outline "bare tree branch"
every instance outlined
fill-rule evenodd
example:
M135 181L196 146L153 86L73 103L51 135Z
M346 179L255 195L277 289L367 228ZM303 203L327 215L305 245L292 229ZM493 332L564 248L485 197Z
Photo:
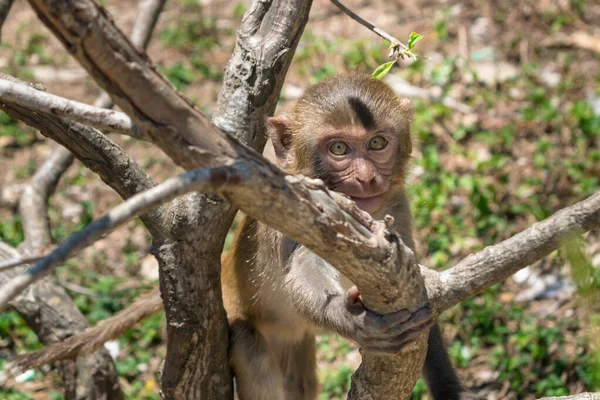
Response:
M7 370L14 375L26 369L32 368L62 360L75 358L92 353L105 343L97 339L105 337L118 337L138 321L162 310L162 302L157 288L143 295L127 308L104 320L94 327L88 328L80 334L68 338L62 342L51 344L41 350L28 353L12 360L4 366Z
M390 255L390 242L380 235L391 235L381 225L353 206L351 202L334 192L329 192L320 182L290 175L283 175L276 172L267 178L275 188L256 201L259 205L249 205L247 201L236 204L246 213L279 229L287 236L297 239L327 260L342 265L338 248L347 246L324 245L332 235L353 245L346 245L355 251L357 246L367 264L380 264L378 260ZM569 240L586 231L600 225L600 192L583 201L566 209L501 243L469 257L455 267L441 274L437 283L428 280L428 293L433 307L441 311L473 295L478 291L502 280L517 270L542 257ZM256 186L257 176L265 173L264 169L252 165L254 161L240 160L231 166L193 170L171 179L143 193L134 196L82 230L72 235L55 250L41 260L25 274L4 286L0 296L0 307L4 306L10 299L31 282L48 273L50 268L65 261L69 256L94 242L110 231L143 212L189 191L217 191L228 198L233 192L247 192ZM398 280L396 271L391 272L377 265L357 268L341 266L339 270L353 279L366 280L360 275L375 274L367 278L374 282L392 278ZM285 203L284 207L294 210L294 214L305 214L299 217L276 217L272 211L272 204L275 199ZM309 245L307 241L300 240L304 232L312 232L314 236L320 236ZM402 257L412 258L409 263L414 264L414 256L408 250ZM402 299L406 304L414 293L410 292ZM351 260L356 256L344 257L352 264L365 265ZM515 251L516 243L525 248L525 252ZM362 217L362 224L353 221L355 216ZM284 220L294 220L296 224L283 224ZM303 189L307 186L311 187L307 192ZM312 203L321 205L316 208ZM493 267L483 268L487 264Z
M151 64L145 54L140 53L122 34L107 15L105 10L101 8L91 0L30 0L30 3L40 18L60 39L102 88L106 90L117 105L133 118L141 134L156 144L177 163L187 169L203 166L222 164L220 156L236 158L238 149L190 102L179 93L174 88ZM73 13L73 10L86 10L86 12Z
M45 113L62 117L93 126L99 129L103 129L117 132L141 139L144 139L138 128L132 120L125 114L120 112L92 106L43 92L32 87L24 85L5 79L0 79L0 100L12 102L27 108ZM1 74L0 77L5 78Z
M98 173L102 180L115 190L123 198L128 198L135 194L153 187L155 183L147 173L130 157L119 147L102 133L90 127L77 123L65 121L58 117L35 112L11 103L0 104L0 108L12 117L18 119L39 130L43 135L52 139L66 147L77 156L80 161L94 172ZM149 229L153 235L162 230L161 220L160 216L163 211L157 210L146 216L141 216L142 221ZM103 102L102 98L97 102Z
M439 277L440 281L439 290L431 299L436 308L441 312L462 301L469 298L494 284L507 278L520 269L540 259L581 234L600 225L600 192L597 193L573 206L563 209L547 219L537 223L520 233L498 244L486 247L483 251L469 256L450 269L443 271Z
M329 0L341 10L353 19L390 43L391 50L390 54L390 58L394 58L408 56L415 58L417 57L410 51L406 45L396 38L385 31L377 27L364 19L337 0Z
M29 252L35 253L46 248L52 244L50 232L50 226L48 218L47 201L50 195L54 190L59 179L73 162L73 157L69 151L61 146L57 146L52 152L50 157L46 161L38 170L28 184L24 185L19 203L19 210L22 217L26 246Z
M166 1L167 0L139 0L139 11L136 18L130 38L133 44L140 49L146 49L156 24Z

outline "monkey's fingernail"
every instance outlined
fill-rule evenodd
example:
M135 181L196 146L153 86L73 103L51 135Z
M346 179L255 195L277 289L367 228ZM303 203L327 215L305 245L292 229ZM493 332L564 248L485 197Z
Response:
M384 218L385 225L389 228L392 227L395 221L394 217L390 215L385 215Z

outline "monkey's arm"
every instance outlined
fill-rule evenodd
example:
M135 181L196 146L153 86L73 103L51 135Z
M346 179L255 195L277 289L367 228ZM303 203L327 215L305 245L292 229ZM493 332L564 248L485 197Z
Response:
M366 309L354 287L345 293L339 282L339 274L333 267L304 247L298 247L291 255L286 264L286 275L284 287L292 300L298 313L318 327L333 331L353 341L368 351L384 353L397 353L405 345L416 337L424 329L430 328L434 321L431 312L428 308L419 309L413 313L403 310L381 316Z

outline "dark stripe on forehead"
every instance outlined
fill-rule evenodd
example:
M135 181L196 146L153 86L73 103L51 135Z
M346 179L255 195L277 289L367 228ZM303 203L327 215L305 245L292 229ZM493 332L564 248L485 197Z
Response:
M375 124L374 118L373 114L366 104L360 98L356 97L349 97L348 101L352 109L360 122L365 129L373 129Z

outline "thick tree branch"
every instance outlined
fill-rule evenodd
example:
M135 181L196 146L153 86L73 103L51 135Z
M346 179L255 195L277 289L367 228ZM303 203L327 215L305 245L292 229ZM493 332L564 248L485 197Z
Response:
M368 278L374 281L397 278L398 273L381 267L382 262L389 266L387 258L400 256L392 250L395 239L380 222L372 221L368 215L359 210L347 199L324 188L321 182L284 174L275 170L268 178L271 187L253 205L241 200L237 205L248 214L273 226L308 246L308 231L318 238L312 239L309 247L330 262L346 261L352 264L369 264L367 271L376 276ZM484 288L501 281L514 272L554 250L567 241L582 233L600 225L600 192L579 203L563 210L510 239L466 259L440 276L438 282L428 283L428 293L435 308L442 311L468 297L460 287L474 288L482 280L486 281ZM0 299L0 306L5 305L9 296L39 276L46 274L50 268L67 260L69 256L89 245L135 216L189 191L214 191L230 197L233 192L244 193L252 189L266 171L252 161L241 160L230 166L190 171L131 198L85 228L74 234L49 255L41 260L21 279L15 281L14 287L4 287ZM364 267L353 267L340 266L339 271L363 281ZM273 207L294 209L294 215L280 216L273 212ZM410 250L402 254L412 266L414 258ZM414 293L410 292L402 299L407 305ZM353 261L359 253L362 263ZM483 269L487 273L482 275L473 273ZM284 205L273 205L276 199ZM517 243L527 250L522 253ZM334 245L332 237L337 239L338 245ZM343 256L347 250L354 254ZM486 263L494 267L483 268ZM283 224L293 220L295 224Z
M228 361L228 326L221 298L220 276L220 262L223 243L236 211L230 204L213 195L187 196L187 201L179 210L178 215L184 215L194 208L198 213L186 218L177 217L172 234L178 239L168 246L162 247L160 253L161 291L167 305L167 356L165 360L161 388L166 399L196 398L198 393L207 398L232 398L232 382ZM261 152L266 139L264 120L274 112L285 75L307 20L311 4L311 0L253 0L238 30L235 48L225 70L223 84L213 118L214 123L235 138ZM209 225L211 229L198 228ZM176 265L169 260L179 260ZM196 306L201 302L203 307Z
M136 48L118 29L103 9L91 0L29 0L32 6L42 21L50 28L66 47L96 81L127 114L133 118L141 134L160 146L175 162L186 168L222 164L219 156L237 157L237 147L212 125L210 121L190 102L177 92L169 82L153 68L146 55L139 52Z
M270 219L269 224L273 226L284 225L286 221L309 218L295 227L279 228L287 235L297 239L322 255L327 254L326 260L344 263L346 261L356 265L367 265L359 268L359 274L352 268L341 268L353 281L356 276L358 281L373 285L382 279L399 279L391 275L399 275L389 271L389 258L396 262L397 253L384 228L383 223L374 221L365 213L361 211L348 199L326 189L322 182L285 174L275 167L262 160L241 159L228 166L193 170L171 179L142 193L135 195L80 231L72 235L49 255L38 262L24 274L14 279L0 291L0 308L5 307L7 303L31 283L50 272L51 268L65 261L74 253L88 246L104 235L132 218L189 191L219 192L247 213L261 220ZM402 297L405 302L416 294L407 289ZM256 196L260 190L262 195L256 199L255 204L248 204L247 199ZM403 247L407 252L405 256L414 259L411 251ZM356 261L355 255L360 255L361 262ZM336 200L341 204L341 208L336 204ZM292 220L290 210L294 210ZM315 228L321 233L315 234Z
M12 102L33 110L69 119L93 126L100 129L122 133L137 138L144 139L134 122L124 113L88 105L40 91L30 86L25 85L6 79L0 79L0 100L7 102Z

